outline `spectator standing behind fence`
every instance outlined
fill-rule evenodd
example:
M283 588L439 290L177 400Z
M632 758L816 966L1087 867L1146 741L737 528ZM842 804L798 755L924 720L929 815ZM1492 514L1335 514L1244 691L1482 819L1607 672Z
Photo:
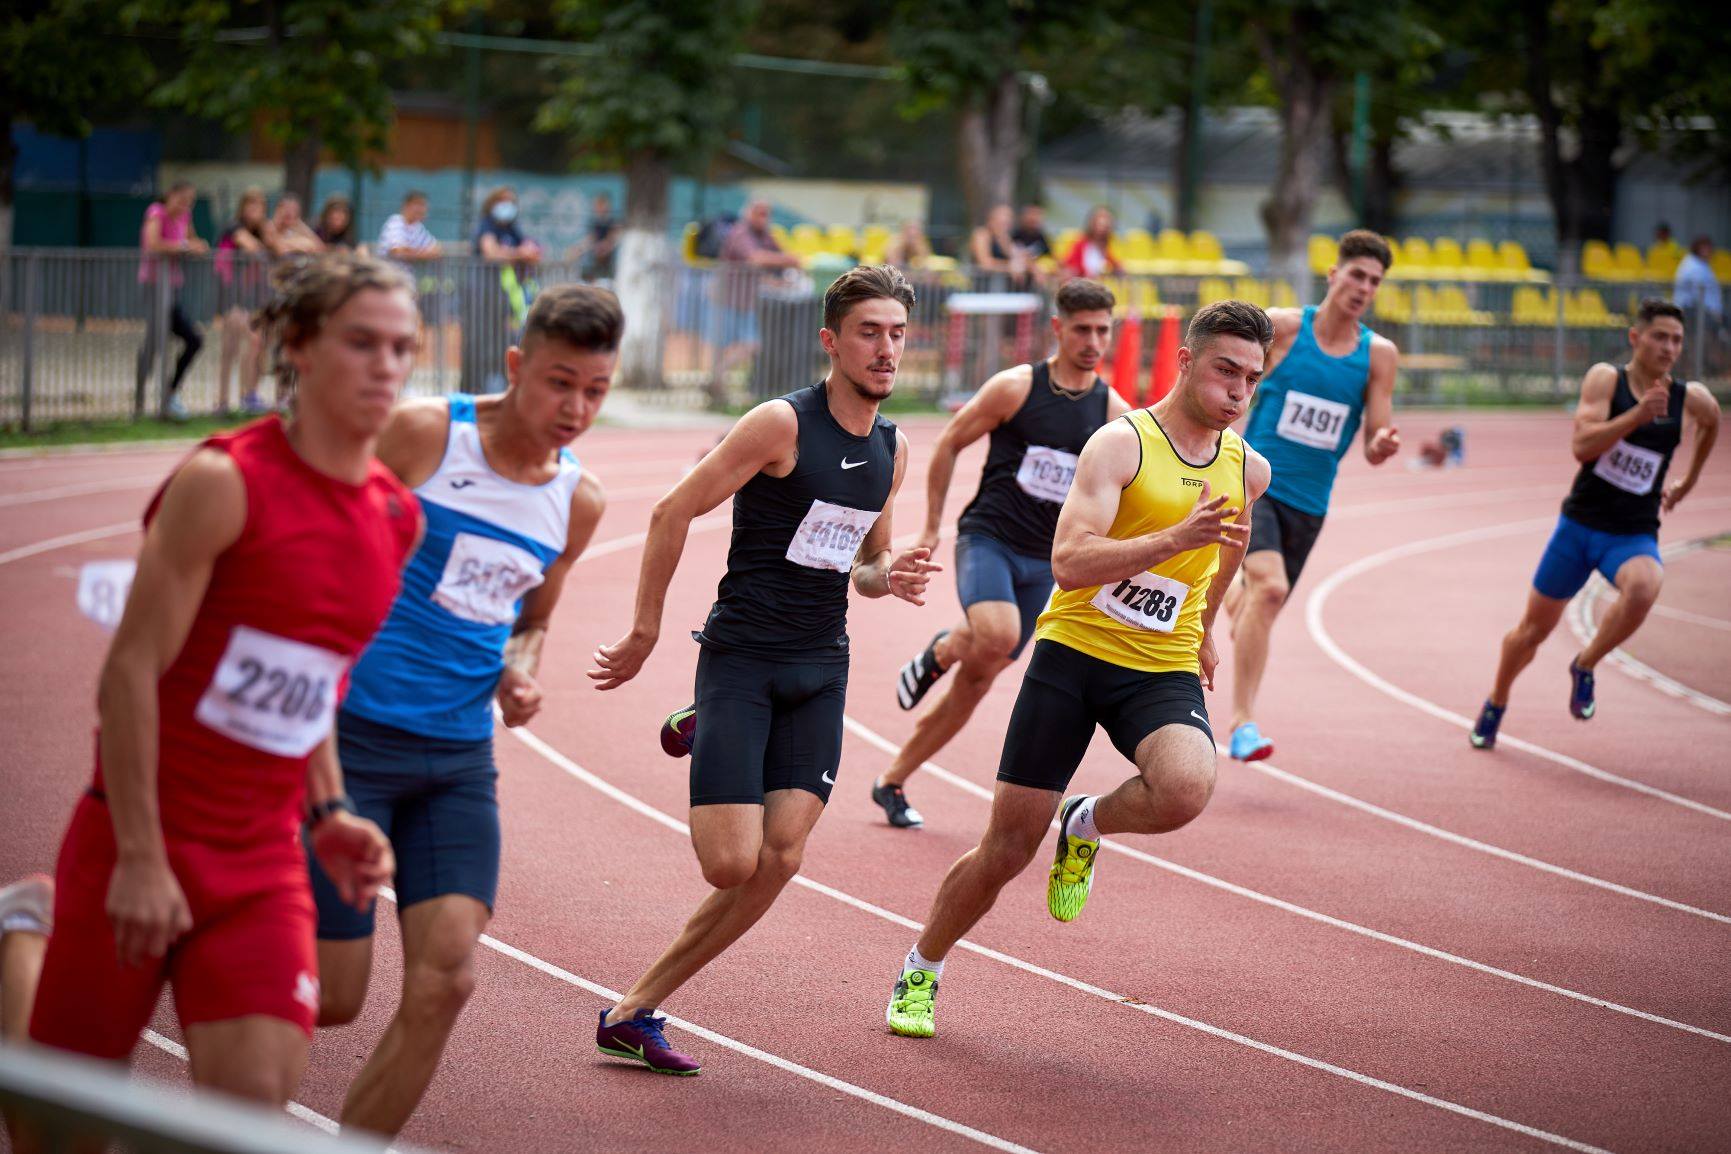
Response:
M424 224L428 208L427 195L418 191L410 191L405 196L399 212L388 217L381 231L378 243L378 255L404 266L412 273L412 263L438 260L442 255L442 247Z
M1032 261L1053 255L1053 249L1045 230L1044 207L1037 203L1030 203L1021 208L1016 226L1010 235L1014 243L1026 253Z
M307 224L304 218L300 199L293 194L285 193L279 199L272 217L272 225L277 237L278 255L295 254L309 254L323 251L325 245L312 227Z
M576 248L576 257L581 263L581 276L591 280L611 280L615 274L615 256L620 237L620 226L614 213L611 197L605 193L599 193L593 198L590 217L584 239Z
M1718 329L1723 316L1721 288L1711 267L1712 243L1707 236L1697 236L1692 242L1688 253L1681 260L1675 273L1673 301L1685 311L1691 329L1699 325L1697 340L1707 335L1702 330Z
M1019 290L1032 286L1031 257L1013 238L1014 212L1008 204L1000 204L989 210L985 223L974 230L970 240L970 257L975 268L981 272L1008 277L1008 287Z
M920 221L909 219L902 223L899 233L886 248L883 259L884 263L901 269L904 273L926 269L929 265L933 250Z
M513 334L521 328L536 288L530 274L542 258L541 246L524 235L519 218L520 206L513 188L504 185L491 191L481 205L480 219L471 247L479 262L468 265L462 291L462 391L483 394L504 386L502 366L506 349L513 343Z
M253 313L266 302L268 274L267 261L281 249L276 231L267 214L265 193L259 188L247 188L240 196L233 219L218 236L214 265L217 283L220 352L217 388L217 412L230 412L230 383L237 357L240 361L242 404L251 413L264 408L258 389L263 364L262 336L251 325Z
M1073 244L1063 259L1063 267L1070 275L1096 278L1121 272L1123 267L1113 250L1115 219L1111 211L1103 206L1097 206L1090 212L1083 233Z
M352 206L348 198L340 194L334 194L328 197L321 208L314 232L327 249L365 251L365 246L357 244L357 231Z
M209 247L192 229L191 212L197 193L192 183L183 181L174 183L160 199L147 207L141 227L138 283L145 288L146 339L138 354L136 388L140 398L157 357L158 342L162 337L158 292L168 293L168 329L183 345L170 380L164 409L171 420L185 420L189 416L178 392L189 368L203 345L203 336L182 308L179 291L184 281L181 257L206 253Z
M712 314L710 342L717 352L710 390L714 399L723 399L727 374L754 354L759 341L756 307L763 274L800 268L800 258L783 250L770 229L771 209L767 200L751 201L727 235L721 249L721 267L716 278L716 308Z

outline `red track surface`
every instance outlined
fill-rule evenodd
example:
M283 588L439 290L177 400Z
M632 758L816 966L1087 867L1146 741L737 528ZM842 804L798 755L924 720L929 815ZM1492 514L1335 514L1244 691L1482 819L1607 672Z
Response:
M1499 751L1472 752L1452 715L1474 714L1571 472L1561 415L1425 415L1405 421L1409 444L1444 424L1466 424L1469 467L1440 474L1371 469L1349 456L1328 528L1278 633L1260 721L1278 748L1271 765L1226 763L1209 812L1178 835L1129 839L1104 862L1087 916L1067 928L1045 916L1039 866L1017 881L946 971L935 1041L892 1038L881 1022L887 988L942 873L979 833L1019 670L1004 676L960 739L910 787L927 829L891 831L865 794L911 721L893 705L893 670L957 612L949 573L923 611L896 601L855 602L852 719L840 788L811 842L802 879L759 927L664 1009L756 1051L680 1031L675 1040L707 1063L701 1078L675 1081L597 1057L590 1041L601 988L622 989L657 954L706 891L683 835L687 764L663 757L653 735L661 716L689 698L695 650L684 634L707 610L726 549L725 510L691 540L671 593L663 643L636 683L602 697L582 677L592 648L625 630L648 505L715 434L597 431L579 447L614 495L593 555L574 572L543 670L550 700L529 741L498 738L507 847L495 939L440 1075L405 1138L441 1149L924 1149L1467 1150L1581 1145L1619 1150L1731 1148L1731 777L1724 772L1731 721L1606 666L1591 726L1566 715L1566 626L1516 688ZM5 804L0 876L46 867L89 766L94 681L105 637L73 607L77 567L135 549L131 532L19 556L26 547L130 522L178 453L137 453L0 462L0 586L8 612L0 668ZM319 1035L299 1102L330 1117L393 1006L399 966L392 919L384 917L373 998L359 1024ZM1641 661L1706 693L1726 697L1728 640L1715 628L1657 616L1636 642ZM1731 528L1731 463L1723 453L1663 530L1667 545ZM1660 605L1723 620L1724 553L1682 556ZM918 529L930 420L911 423L916 462L895 513L899 535ZM1127 771L1107 742L1097 742L1077 777L1080 789L1110 789ZM139 1068L183 1080L181 1063L147 1044ZM1230 707L1223 683L1210 702L1223 731Z

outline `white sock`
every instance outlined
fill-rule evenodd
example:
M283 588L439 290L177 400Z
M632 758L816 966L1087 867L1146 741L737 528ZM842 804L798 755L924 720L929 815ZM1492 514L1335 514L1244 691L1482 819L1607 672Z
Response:
M910 950L904 963L903 974L909 973L917 969L923 969L941 977L944 961L931 961L920 954L917 943Z
M1100 796L1086 796L1074 809L1069 819L1066 831L1068 836L1074 836L1093 841L1098 841L1101 835L1094 822L1095 809Z

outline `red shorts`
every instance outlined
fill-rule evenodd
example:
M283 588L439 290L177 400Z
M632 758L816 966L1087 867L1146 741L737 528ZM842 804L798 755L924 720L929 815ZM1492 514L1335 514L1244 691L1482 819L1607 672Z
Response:
M171 983L181 1027L260 1014L288 1021L312 1035L319 1004L314 906L299 841L235 849L182 840L168 842L169 862L188 900L193 927L173 943L165 957L140 966L121 965L105 903L117 853L106 803L89 794L77 805L58 857L54 925L31 1018L30 1038L52 1047L111 1060L127 1058L153 1014L164 981Z

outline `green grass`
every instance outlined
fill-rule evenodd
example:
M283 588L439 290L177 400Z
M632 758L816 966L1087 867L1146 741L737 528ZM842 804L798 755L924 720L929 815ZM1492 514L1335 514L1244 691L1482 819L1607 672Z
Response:
M240 424L251 418L241 415L224 416L198 416L184 422L174 422L151 419L135 421L117 420L92 422L70 421L41 424L27 432L15 427L0 428L0 448L32 448L69 445L138 442L192 438L199 439Z

